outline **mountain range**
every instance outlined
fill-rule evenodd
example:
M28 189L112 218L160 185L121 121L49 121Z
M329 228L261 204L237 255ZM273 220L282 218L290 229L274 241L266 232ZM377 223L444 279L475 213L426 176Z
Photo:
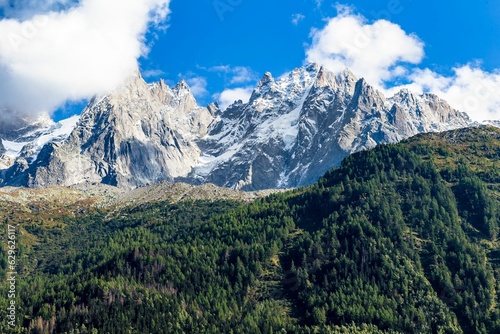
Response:
M276 79L267 72L253 92L248 102L237 101L223 111L215 102L205 107L199 106L186 82L182 81L172 88L162 80L152 84L146 83L138 72L131 76L126 83L107 95L94 97L80 115L55 123L47 116L13 127L0 124L0 186L44 187L56 185L66 186L85 183L100 183L126 188L135 188L163 181L180 181L196 185L208 183L240 190L255 190L297 187L314 183L326 172L352 153L372 148L381 143L394 143L420 133L445 131L469 126L473 123L466 114L452 108L447 102L432 94L416 94L404 89L391 97L387 97L364 80L357 78L348 70L335 74L316 64L308 64Z

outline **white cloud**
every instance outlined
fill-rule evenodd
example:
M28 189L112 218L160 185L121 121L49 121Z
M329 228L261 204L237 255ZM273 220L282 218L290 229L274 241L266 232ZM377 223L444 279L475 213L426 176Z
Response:
M186 81L190 87L192 93L195 97L200 98L205 97L208 93L207 86L207 82L206 78L202 77L191 77L186 80Z
M224 74L226 77L226 84L231 85L239 85L240 87L227 88L220 93L216 93L212 97L218 101L220 109L224 110L236 101L240 100L244 103L248 102L254 89L254 86L244 86L257 82L259 78L256 72L253 71L250 67L238 66L223 65L221 66L214 66L208 69L208 71L220 73Z
M246 83L258 80L258 76L250 67L238 66L233 67L229 65L223 65L221 66L214 66L208 69L209 71L223 73L229 76L229 84L239 84Z
M141 73L144 78L158 77L164 75L165 73L165 72L159 69L149 69L147 70L142 70Z
M306 52L308 61L322 64L333 72L340 72L347 67L356 74L365 78L368 82L381 87L384 81L390 80L402 74L400 64L408 63L415 64L420 63L424 55L423 44L415 35L409 34L402 30L400 26L385 20L379 20L370 24L363 16L354 14L350 8L345 6L337 6L338 16L331 18L323 29L316 29L312 31L311 36L313 40L312 44Z
M239 84L257 80L257 78L256 73L252 71L249 67L235 67L234 69L233 67L233 72L234 76L230 79L230 84Z
M297 14L292 15L292 19L291 21L293 25L297 26L301 21L305 19L305 16L302 14L299 13Z
M250 98L254 88L252 87L245 87L243 88L227 89L220 93L213 96L216 100L217 98L221 110L225 110L229 106L240 99L244 103L248 102Z
M361 15L354 14L350 6L337 5L338 16L328 20L324 29L316 29L311 32L312 43L306 51L307 61L316 62L335 72L339 72L347 68L354 72L358 77L364 77L368 82L389 95L393 94L402 88L406 88L417 93L428 92L438 95L450 103L452 107L468 113L472 119L480 121L488 119L500 119L500 69L489 72L482 70L477 63L454 67L452 76L445 76L429 69L418 67L424 57L424 44L416 35L406 33L400 26L385 20L378 20L371 23ZM403 86L391 86L396 78L409 83Z
M34 113L53 110L67 101L88 98L94 95L108 92L117 86L138 68L137 59L148 52L145 42L145 34L151 25L160 25L169 13L168 6L170 0L139 0L131 1L109 0L82 0L77 4L63 10L44 12L46 8L52 9L54 5L68 5L70 1L47 0L40 2L41 13L23 21L19 19L0 19L0 106L26 113ZM4 0L0 7L6 10Z
M412 82L404 87L416 92L429 92L438 95L451 104L454 108L468 113L471 118L478 121L496 119L500 119L500 71L495 71L492 73L484 71L474 64L470 64L454 68L454 75L446 77L428 69L423 70L417 69L408 77ZM389 91L394 92L402 87L394 87Z

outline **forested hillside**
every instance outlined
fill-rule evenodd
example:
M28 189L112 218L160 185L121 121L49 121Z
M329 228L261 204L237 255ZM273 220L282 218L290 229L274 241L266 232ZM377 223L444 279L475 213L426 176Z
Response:
M117 210L89 209L75 215L61 209L59 215L17 215L14 207L2 207L3 224L18 224L23 233L18 238L18 327L12 331L5 322L7 305L6 256L1 257L0 282L0 333L361 333L500 333L499 283L500 279L500 246L498 242L500 202L500 130L493 128L470 128L438 134L420 135L399 144L382 146L347 157L340 167L329 172L315 185L269 196L249 204L227 201L154 202ZM6 239L3 235L2 252L6 253Z

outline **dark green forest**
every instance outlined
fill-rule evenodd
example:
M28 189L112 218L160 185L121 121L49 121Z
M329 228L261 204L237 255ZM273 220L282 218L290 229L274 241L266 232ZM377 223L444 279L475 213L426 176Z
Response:
M18 238L19 276L17 283L17 327L11 330L7 324L6 246L2 248L0 268L0 333L401 333L500 333L500 246L498 241L500 202L500 129L484 127L458 130L439 134L420 135L398 144L384 145L352 155L312 186L275 194L249 203L222 201L205 201L170 203L150 203L113 210L91 209L76 216L62 215L48 224L39 216L20 218L6 208L3 223L20 224L26 232Z

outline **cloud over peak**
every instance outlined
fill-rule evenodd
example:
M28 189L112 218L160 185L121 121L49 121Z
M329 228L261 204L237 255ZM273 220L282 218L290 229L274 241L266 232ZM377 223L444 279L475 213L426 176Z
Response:
M500 119L500 69L489 72L482 70L478 62L473 62L453 68L453 75L445 76L430 69L419 67L425 58L424 44L416 35L405 32L402 27L386 20L377 20L371 23L364 17L355 13L350 6L337 5L337 16L328 20L322 29L313 29L311 33L312 42L306 51L306 61L319 63L335 73L348 68L359 77L363 77L370 83L387 94L393 94L403 88L419 93L433 93L447 100L454 108L468 113L471 118L479 121L491 119ZM402 86L396 86L394 82L408 82Z
M254 89L251 85L246 87L232 88L225 89L223 92L216 94L212 97L218 100L221 110L224 110L235 102L240 100L244 103L248 102Z
M137 59L148 52L145 42L145 35L151 25L159 25L164 21L169 13L169 0L138 0L130 1L108 0L83 0L60 11L43 11L56 5L67 5L70 1L58 0L50 0L43 2L46 6L39 7L41 14L35 14L28 19L8 18L0 20L0 108L6 108L27 114L52 111L69 100L79 100L110 91L122 82L138 68ZM6 9L5 2L0 2L0 9L14 11L14 8Z
M406 33L400 26L385 20L379 20L370 24L363 16L354 14L347 6L338 7L339 15L329 20L326 26L322 29L314 29L311 34L312 44L306 52L307 61L320 63L332 71L337 72L342 71L347 67L357 75L365 77L370 83L382 85L384 81L390 80L401 74L401 68L397 65L405 63L419 64L424 56L423 43L414 35Z

